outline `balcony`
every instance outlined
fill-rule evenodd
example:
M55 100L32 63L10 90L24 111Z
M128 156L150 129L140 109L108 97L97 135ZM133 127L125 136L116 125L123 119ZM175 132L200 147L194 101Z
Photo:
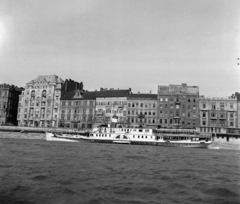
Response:
M210 117L212 119L217 119L217 114L211 114Z
M226 118L226 114L221 114L220 112L219 117L220 120L225 120Z

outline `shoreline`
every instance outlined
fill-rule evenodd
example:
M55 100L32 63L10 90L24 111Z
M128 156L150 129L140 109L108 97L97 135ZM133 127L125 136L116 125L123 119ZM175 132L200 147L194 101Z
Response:
M82 133L89 132L92 130L90 129L86 129L82 130L72 129L58 128L54 128L36 127L31 127L13 126L0 126L0 133L3 132L13 132L30 133L38 133L53 132L66 133L75 132Z
M42 140L46 140L46 136L45 133L35 133L17 132L1 132L0 130L0 139L33 139ZM213 141L213 143L209 146L215 148L215 147L219 147L219 149L230 150L240 150L240 144L235 144L230 142L224 141Z

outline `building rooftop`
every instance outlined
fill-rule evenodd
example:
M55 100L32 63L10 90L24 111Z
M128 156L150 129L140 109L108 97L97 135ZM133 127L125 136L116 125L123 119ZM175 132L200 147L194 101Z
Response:
M110 90L103 89L99 90L101 91L97 91L97 98L102 98L117 97L128 97L129 95L130 93L131 95L131 89L124 90L116 89L108 89Z
M24 91L24 88L15 86L15 85L6 84L4 83L5 84L0 84L0 88L6 88L12 90L20 91L20 93L23 89Z
M55 75L41 75L43 76L39 76L33 80L30 81L26 84L30 84L40 81L44 81L50 83L64 83L64 81L62 79Z
M96 99L97 93L99 92L87 92L87 91L82 93L81 96L82 97L75 97L74 99L74 97L76 93L76 91L72 91L70 92L65 92L61 98L61 100L79 100L84 99L82 100L87 99Z
M207 96L209 97L201 96L198 98L201 100L237 100L237 97L236 96L222 97L213 97Z
M128 99L157 99L157 96L159 95L155 94L151 94L147 93L148 94L141 93L137 93L139 94L130 94L128 97Z
M87 92L89 91L82 92L80 97L77 97L77 96L74 98L76 91L66 92L61 96L61 100L71 100L88 99L104 98L115 97L125 97L129 96L130 92L130 89L126 90L111 90L113 89L107 90L103 89L99 91L93 91Z

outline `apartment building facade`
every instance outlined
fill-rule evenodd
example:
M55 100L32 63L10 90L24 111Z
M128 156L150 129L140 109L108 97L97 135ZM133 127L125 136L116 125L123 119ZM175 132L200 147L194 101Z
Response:
M18 126L44 127L57 127L58 121L58 117L60 105L61 89L64 82L62 79L55 75L46 75L42 76L39 76L33 80L26 83L25 89L22 93L20 97L19 103L18 118Z
M225 98L211 97L207 97L201 96L199 100L199 110L200 126L200 130L203 132L213 132L217 133L226 132L226 129L237 128L238 126L238 119L237 121L238 115L238 108L237 97L233 95L231 97Z
M166 86L158 85L158 118L159 126L163 127L172 128L194 128L198 127L199 123L198 113L199 87L197 86L189 86L184 83L180 85L172 85Z
M126 126L127 122L127 98L131 92L131 89L124 90L114 89L108 89L110 90L105 89L101 89L98 93L96 99L95 117L95 121L96 125L104 124L117 123L119 127L120 126Z
M158 124L157 111L158 103L157 98L157 94L142 94L138 93L140 94L130 94L127 98L127 104L128 102L127 111L127 115L128 119L127 120L129 124L130 127L154 127L156 128Z
M3 125L17 125L17 116L18 110L19 96L22 92L23 90L24 89L13 85L5 84L0 84L0 124Z
M61 98L60 117L59 123L59 127L61 127L75 129L79 130L88 128L88 129L93 127L95 115L95 108L96 98L97 92L87 92L82 90L78 90L70 92L65 93Z

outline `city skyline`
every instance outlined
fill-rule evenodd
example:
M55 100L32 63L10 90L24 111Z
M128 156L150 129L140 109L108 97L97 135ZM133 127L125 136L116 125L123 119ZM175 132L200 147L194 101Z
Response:
M84 89L93 91L101 87L126 89L131 88L133 92L150 93L157 93L158 85L180 84L186 83L190 86L199 86L200 95L222 97L228 96L240 90L238 59L240 55L240 33L239 28L240 20L240 1L231 1L231 5L226 1L149 1L110 1L106 0L100 1L73 1L69 2L63 1L8 1L0 1L0 68L1 74L0 83L13 84L24 88L25 84L39 75L56 75L63 79L72 79L84 83Z

